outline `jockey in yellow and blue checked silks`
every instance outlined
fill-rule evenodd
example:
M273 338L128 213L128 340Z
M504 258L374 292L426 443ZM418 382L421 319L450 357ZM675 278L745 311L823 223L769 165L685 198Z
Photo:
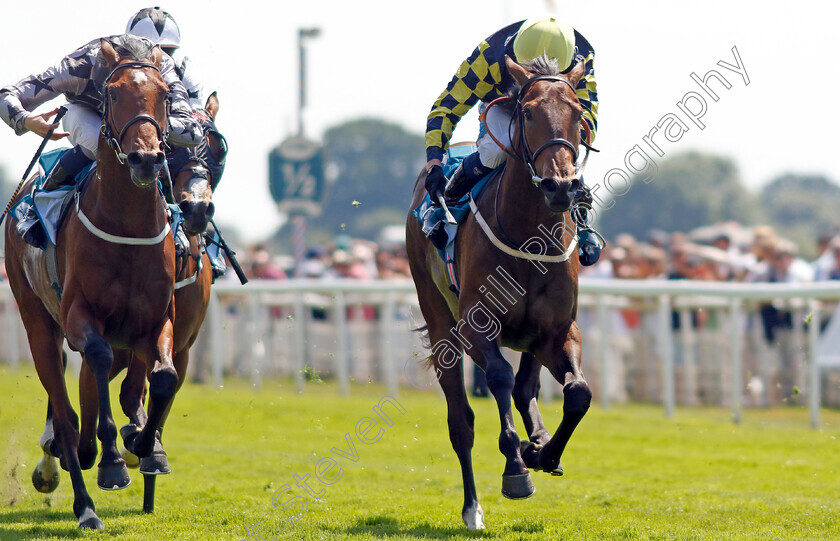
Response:
M581 140L591 145L597 130L598 101L594 68L594 50L587 40L569 25L553 17L547 17L513 23L499 30L481 42L461 65L445 89L434 103L428 116L425 134L427 161L425 169L428 173L425 186L435 202L437 192L443 193L448 183L440 164L457 123L473 106L480 102L482 107L507 93L515 84L505 65L505 55L520 64L526 64L543 54L557 60L561 73L567 73L580 61L585 62L585 73L578 83L575 92L583 109ZM510 142L510 116L499 107L492 107L482 116L480 133L476 143L478 150L466 158L452 174L445 196L449 198L463 195L484 176L504 162L507 155L500 145L508 146ZM586 235L581 240L581 263L585 265L595 264L600 254L600 244L595 235ZM583 186L575 201L591 203L591 197ZM488 127L498 143L488 133ZM434 241L434 230L429 237ZM435 229L428 224L426 230Z

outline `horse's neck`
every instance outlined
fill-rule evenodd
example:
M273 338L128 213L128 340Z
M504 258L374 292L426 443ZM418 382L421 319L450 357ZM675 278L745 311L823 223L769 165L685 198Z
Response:
M514 159L508 159L504 172L499 181L496 214L496 221L512 239L523 243L534 236L545 236L544 230L557 231L558 241L563 240L560 236L558 224L563 224L569 215L560 215L550 212L545 203L543 192L538 186L534 186L530 174L524 164Z
M92 209L98 218L107 222L101 225L115 224L123 232L109 231L109 233L133 236L155 236L163 226L166 219L160 197L156 188L139 188L131 179L129 166L120 163L112 149L101 141L97 154L97 165L96 174L86 191L83 204L86 214L88 208ZM102 227L95 221L95 225Z

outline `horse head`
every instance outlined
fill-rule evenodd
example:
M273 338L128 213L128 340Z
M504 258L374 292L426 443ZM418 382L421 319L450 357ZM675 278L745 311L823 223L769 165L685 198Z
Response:
M183 214L183 228L188 235L198 235L205 231L214 214L213 193L223 174L227 151L227 144L223 136L217 131L214 123L219 107L219 103L215 92L208 97L205 106L208 118L202 122L204 136L201 143L188 151L185 158L187 161L173 179L173 192Z
M101 39L101 51L111 74L105 79L104 102L103 135L121 162L129 166L131 179L138 187L149 188L156 184L159 172L165 161L163 149L166 133L169 89L160 72L162 53L159 46L151 47L148 42L126 35L116 44L106 39Z
M575 93L575 89L584 72L584 61L579 62L568 74L561 75L556 62L542 55L526 66L522 66L506 57L507 69L519 86L514 115L518 136L513 150L528 168L532 181L542 189L547 207L554 213L563 213L571 207L581 182L575 170L583 109Z

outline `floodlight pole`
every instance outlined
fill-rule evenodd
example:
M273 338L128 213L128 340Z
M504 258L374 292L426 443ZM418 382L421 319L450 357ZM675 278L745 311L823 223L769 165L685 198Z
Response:
M315 27L311 28L299 28L298 33L299 65L299 95L298 118L298 136L304 137L304 122L303 113L306 103L306 88L305 84L306 78L306 53L305 42L306 38L314 38L320 36L320 28Z

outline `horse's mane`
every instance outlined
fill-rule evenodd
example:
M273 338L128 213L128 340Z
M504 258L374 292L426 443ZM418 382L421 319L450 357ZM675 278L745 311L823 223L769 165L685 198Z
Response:
M530 62L521 65L528 71L538 76L544 75L549 76L558 76L562 74L557 59L554 59L544 54L537 57Z
M151 59L154 46L150 41L128 34L124 34L110 40L120 57L140 61Z

